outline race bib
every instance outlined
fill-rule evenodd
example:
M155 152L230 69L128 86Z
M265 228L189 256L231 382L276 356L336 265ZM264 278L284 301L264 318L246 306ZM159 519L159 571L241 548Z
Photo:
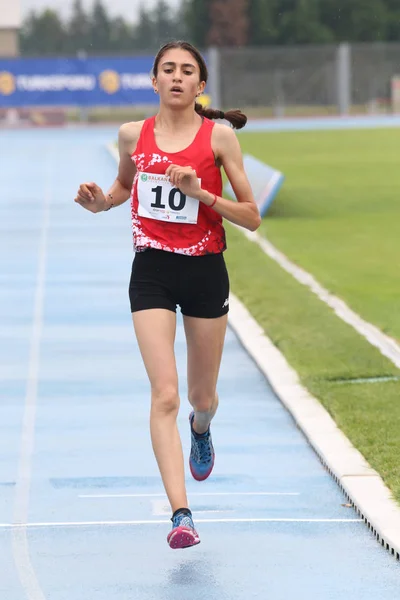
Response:
M139 216L162 221L192 224L197 223L199 206L199 201L184 194L178 189L170 184L168 176L163 175L139 172L138 177L138 199L139 203L138 212Z

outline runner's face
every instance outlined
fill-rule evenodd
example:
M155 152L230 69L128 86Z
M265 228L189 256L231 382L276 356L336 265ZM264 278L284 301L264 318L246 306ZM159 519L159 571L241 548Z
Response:
M162 103L171 106L188 106L194 103L196 96L203 92L205 86L205 82L200 82L200 70L197 62L190 52L180 49L170 49L162 57L159 63L157 77L153 79L154 88L158 91Z

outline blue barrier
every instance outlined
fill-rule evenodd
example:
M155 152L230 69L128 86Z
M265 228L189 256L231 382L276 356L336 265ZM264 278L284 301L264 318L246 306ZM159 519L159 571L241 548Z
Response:
M0 108L15 108L33 106L65 106L122 105L145 105L158 103L158 98L153 91L150 75L154 59L151 55L142 57L86 58L1 59L0 64Z
M285 178L281 172L260 161L251 155L245 154L243 158L244 167L252 189L253 194L262 217L266 214L283 183ZM235 197L232 187L228 181L224 188L225 192L233 197Z

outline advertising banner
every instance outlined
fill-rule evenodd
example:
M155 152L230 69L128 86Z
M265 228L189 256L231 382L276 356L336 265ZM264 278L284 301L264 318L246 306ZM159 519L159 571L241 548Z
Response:
M87 58L0 59L0 108L16 108L32 106L78 106L82 107L100 105L137 105L158 104L158 97L154 94L151 82L151 71L154 57L143 56L139 57Z

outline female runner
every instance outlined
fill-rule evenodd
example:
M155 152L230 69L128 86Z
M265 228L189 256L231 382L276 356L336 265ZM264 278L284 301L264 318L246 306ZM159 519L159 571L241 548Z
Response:
M222 218L253 231L260 226L260 216L243 165L241 150L232 127L215 123L210 119L225 119L235 128L242 128L248 119L239 111L226 112L202 107L195 99L202 94L208 78L207 67L199 51L189 43L177 41L164 45L155 57L152 84L160 99L158 114L143 121L124 124L119 131L119 167L116 179L106 194L93 182L80 185L75 201L93 213L108 210L131 199L135 257L133 261L129 292L134 328L151 387L150 429L153 448L172 513L172 529L166 538L171 548L184 548L198 544L200 540L194 525L186 494L183 453L177 425L177 417L180 403L174 347L177 304L182 312L187 345L188 399L193 409L189 417L191 432L190 470L196 481L206 480L213 468L215 455L209 426L218 408L217 382L226 331L229 306L229 281L223 254L226 244ZM222 166L237 197L237 202L222 198Z

